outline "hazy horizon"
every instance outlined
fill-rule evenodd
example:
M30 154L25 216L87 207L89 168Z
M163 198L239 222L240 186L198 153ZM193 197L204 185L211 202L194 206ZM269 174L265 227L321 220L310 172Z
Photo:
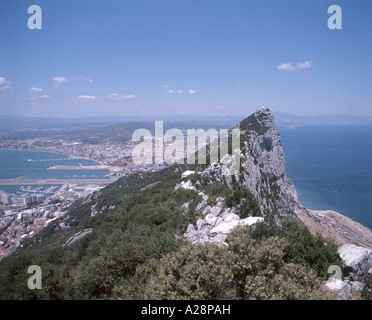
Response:
M223 115L215 114L211 115L191 114L184 115L170 114L146 115L129 115L117 116L111 115L96 116L92 115L71 117L65 116L61 117L40 115L26 115L6 114L0 115L0 119L5 120L9 119L16 120L35 120L39 119L48 120L55 120L76 122L80 121L89 122L89 121L98 122L101 120L108 123L119 122L124 120L129 121L151 121L155 120L164 121L207 121L233 119L242 120L252 114L254 112L243 115L237 115L229 114ZM341 119L351 121L355 121L355 123L365 123L372 124L372 115L365 116L345 114L339 113L327 114L303 115L277 111L279 112L273 112L275 119L280 121L301 120L310 120L314 121L318 120L322 122L329 120L339 121Z

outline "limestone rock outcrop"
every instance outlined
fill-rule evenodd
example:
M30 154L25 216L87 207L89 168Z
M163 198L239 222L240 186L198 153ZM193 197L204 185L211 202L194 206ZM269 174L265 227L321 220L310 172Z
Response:
M362 247L357 246L352 244L344 244L338 248L338 252L340 256L344 263L344 273L347 279L357 281L364 281L368 275L372 275L372 250Z
M357 281L353 281L341 280L333 278L334 279L329 280L325 285L329 290L336 294L338 298L336 299L341 300L359 300L361 299L363 287L364 287L362 283Z
M281 144L281 138L275 127L274 117L271 111L267 109L262 109L241 122L235 129L240 129L241 150L240 153L240 169L237 175L234 176L235 180L240 184L241 188L247 188L259 203L261 211L264 216L268 214L274 215L279 223L280 217L299 214L303 214L306 210L298 201L298 196L295 188L291 180L286 174L284 154L283 148ZM223 175L223 164L220 163L214 166L210 166L201 174L205 176L213 176L231 186L232 177Z
M203 212L202 213L203 218L198 218L195 229L194 224L189 224L186 232L183 237L188 241L194 244L218 242L226 245L225 240L232 229L239 225L252 225L264 219L261 217L249 217L242 219L239 216L235 208L226 208L223 202L223 199L219 199L216 205L211 207L205 202L196 209Z
M343 280L341 279L333 278L328 281L325 286L337 295L339 300L359 300L361 299L365 281L367 277L372 275L372 251L366 248L350 244L344 244L338 248L338 252L343 262L342 270Z

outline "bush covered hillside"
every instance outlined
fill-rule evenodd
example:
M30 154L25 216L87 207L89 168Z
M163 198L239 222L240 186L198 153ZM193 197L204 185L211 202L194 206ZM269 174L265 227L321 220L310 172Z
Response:
M180 174L182 167L172 166L160 172L140 175L120 180L100 192L84 203L77 203L65 218L72 227L61 230L55 225L40 233L17 254L0 262L0 275L1 279L0 298L5 299L197 299L292 299L331 298L329 294L321 288L321 281L326 279L329 265L341 263L334 246L324 244L324 239L314 236L295 218L284 218L280 228L269 217L254 227L239 227L227 237L228 247L215 244L192 245L181 239L189 223L195 224L198 216L193 214L185 215L181 205L188 202L191 213L201 200L196 190L174 189L175 185L181 181ZM225 184L205 178L200 187L212 197L226 197L228 205L236 205L234 194ZM29 290L27 284L29 265L39 265L42 270L42 290ZM109 200L116 204L115 209L106 211L89 218L89 209L93 202L103 207ZM63 246L70 236L86 228L93 228L93 232L70 246ZM241 200L249 203L251 195L242 194ZM251 215L257 215L257 205L252 205ZM191 179L197 179L195 174Z
M342 262L337 252L337 247L320 236L314 236L297 217L296 212L300 208L296 200L296 192L285 172L284 160L279 136L275 130L271 113L267 110L258 112L240 123L242 132L241 169L235 176L222 176L220 164L192 165L172 165L160 171L151 173L137 173L121 179L71 206L68 213L64 217L54 221L28 241L23 243L23 249L0 262L0 299L331 299L336 298L323 285L329 276L328 269L331 265L341 266ZM30 265L39 265L42 270L42 290L30 290L27 286L28 275L27 270ZM93 230L77 241L66 243L75 234L88 228ZM181 179L181 174L187 170L194 170L193 174ZM97 210L98 214L91 216L92 206ZM68 227L61 229L61 222Z

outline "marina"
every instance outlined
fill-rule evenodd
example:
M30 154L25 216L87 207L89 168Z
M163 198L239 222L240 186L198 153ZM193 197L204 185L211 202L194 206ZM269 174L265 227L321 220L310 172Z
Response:
M57 186L51 186L44 190L41 190L44 188L42 187L31 188L31 186L28 186L26 187L22 185L20 188L20 189L22 192L33 193L52 193L59 187Z

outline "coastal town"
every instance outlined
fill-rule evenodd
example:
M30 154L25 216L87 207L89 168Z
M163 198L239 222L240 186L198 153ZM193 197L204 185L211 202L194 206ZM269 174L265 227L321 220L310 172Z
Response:
M30 179L25 176L8 179L0 179L0 256L0 260L17 251L22 244L22 240L30 238L53 221L63 216L70 205L75 201L83 198L120 178L136 172L153 172L166 167L167 163L136 164L132 159L133 149L141 142L135 141L104 141L92 144L77 140L57 137L45 137L18 139L0 138L0 149L42 152L55 154L54 159L28 159L27 162L42 161L49 161L57 164L59 160L90 160L98 163L90 165L63 165L55 164L41 170L54 170L58 171L69 170L73 171L84 170L106 170L107 174L101 178L91 178L95 176L86 177L58 179ZM14 186L20 188L15 192L6 192L1 186ZM159 138L153 138L152 145L152 157L155 158L156 145ZM196 149L189 149L185 143L184 148L184 155L190 155ZM166 142L162 141L163 154L172 141ZM198 140L196 148L204 146L207 141L202 143ZM68 228L62 222L59 227ZM68 155L68 158L60 156L58 155Z
M79 159L87 159L95 161L102 165L109 166L108 168L112 174L121 175L125 175L139 169L131 162L131 156L133 149L137 144L136 142L128 141L121 143L113 143L89 144L78 141L74 141L55 138L38 137L40 138L22 139L23 140L14 139L0 139L0 149L21 150L44 152L68 155L72 158ZM140 168L143 169L151 170L154 168Z
M66 184L61 186L51 186L41 192L42 187L32 186L35 188L21 186L19 191L12 195L0 189L0 260L1 260L14 253L22 246L22 241L30 238L47 226L56 219L61 218L65 215L69 206L78 199L85 198L90 194L101 189L105 185L96 185L92 184L86 185L78 185L80 184L70 185ZM59 227L64 228L69 227L60 222Z
M66 139L62 139L57 137L38 137L27 139L8 139L0 138L0 149L33 151L69 155L70 159L85 159L94 161L99 163L96 169L110 170L109 176L125 176L137 172L155 171L165 167L167 163L161 164L154 162L149 164L143 163L139 165L134 162L132 158L133 150L140 142L131 140L118 142L114 140L91 144L86 142ZM198 140L191 148L184 142L184 156L188 156L208 143L210 137L206 135L206 141L201 141L197 135ZM155 160L155 152L159 138L153 138L152 157ZM172 141L162 142L163 154ZM52 166L48 170L62 170L63 168L59 166ZM182 134L186 137L186 130L182 129ZM81 165L80 169L90 169ZM68 170L73 168L64 168Z
M83 159L92 160L99 163L97 165L87 166L50 166L45 170L107 170L107 179L72 179L74 182L45 186L53 180L47 182L26 180L22 177L18 179L7 179L11 182L6 185L16 185L19 189L15 192L8 192L0 189L0 260L16 252L22 245L22 241L30 238L53 221L64 216L72 203L87 196L119 178L136 172L157 171L166 165L136 165L132 162L131 153L137 143L129 141L119 144L109 143L94 145L60 139L40 138L22 140L0 139L0 149L46 152L57 154L55 159L47 159L57 161L59 154L69 155L70 159ZM60 222L61 229L69 227ZM35 161L29 158L29 162ZM59 182L55 178L53 182Z

